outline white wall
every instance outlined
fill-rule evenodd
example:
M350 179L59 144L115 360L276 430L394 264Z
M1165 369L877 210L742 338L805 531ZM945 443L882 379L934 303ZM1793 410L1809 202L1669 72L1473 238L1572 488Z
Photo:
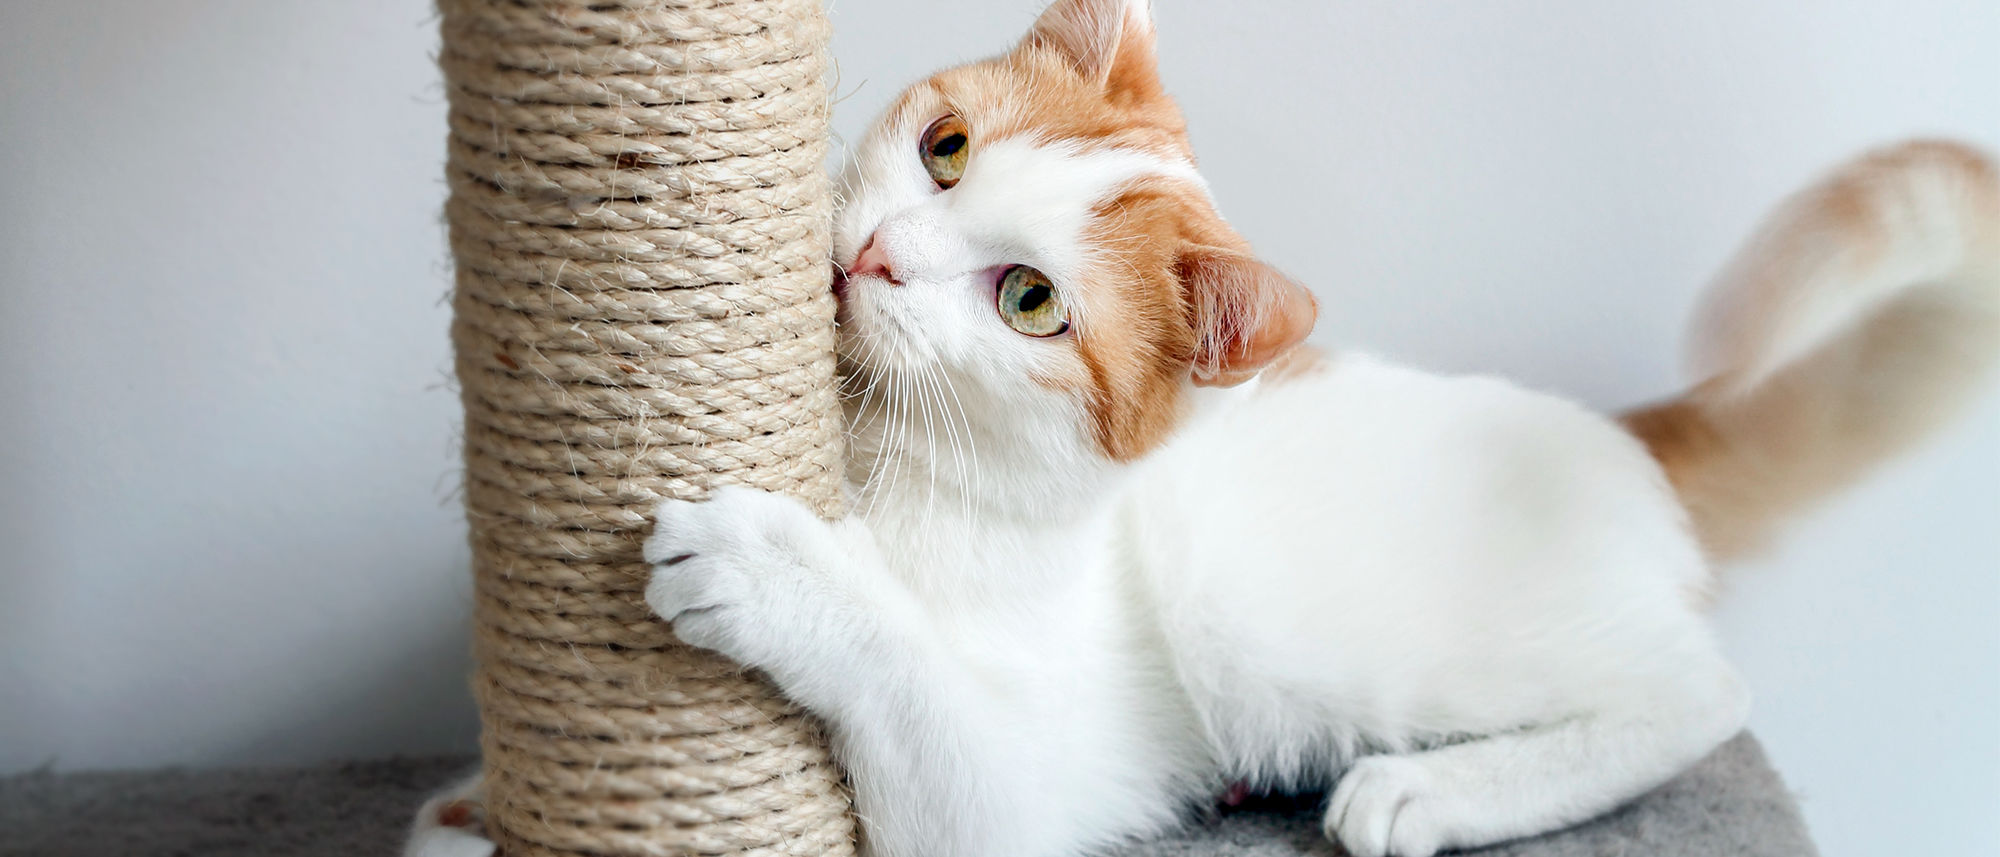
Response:
M451 486L455 467L440 226L442 107L429 56L435 36L425 0L308 4L218 0L17 0L0 8L0 518L0 768L262 763L469 747L474 726L464 689L465 553ZM1866 146L1915 133L1949 133L2000 147L2000 4L1988 0L1623 4L1568 0L1482 4L1159 1L1165 64L1224 209L1267 256L1320 291L1327 344L1361 344L1436 368L1499 372L1609 408L1671 391L1680 326L1700 284L1767 205L1826 165ZM1770 560L1740 569L1719 620L1761 698L1753 724L1803 800L1826 855L1995 853L2000 833L2000 390L1946 436L1814 517ZM843 0L835 7L843 134L855 135L901 84L935 66L1000 49L1032 19L1036 0Z
M450 495L454 458L442 236L441 95L430 56L436 36L424 0L306 3L206 0L12 0L0 4L0 124L0 508L0 768L257 763L468 745L474 721L465 688L467 591L463 523Z

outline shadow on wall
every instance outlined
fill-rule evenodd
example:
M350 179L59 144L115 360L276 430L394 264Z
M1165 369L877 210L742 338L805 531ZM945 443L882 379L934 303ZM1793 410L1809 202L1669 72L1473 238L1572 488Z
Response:
M341 757L364 759L401 755L477 752L479 720L468 682L472 668L469 615L461 614L446 621L406 627L406 636L390 647L396 653L346 665L336 686L307 688L281 705L267 705L256 729L216 752L224 764L263 764L273 760L305 760L328 755L301 748L337 748ZM464 567L448 569L441 575L464 575Z
M0 774L41 767L69 770L186 765L196 767L252 767L393 756L475 752L479 725L470 691L469 610L431 601L403 607L398 622L369 626L339 619L276 642L265 633L207 618L145 630L157 634L205 636L238 655L228 662L186 651L144 653L127 644L76 647L77 628L60 635L38 632L35 625L0 628L0 649L11 663L1 665L18 693L0 701L0 721L14 734L0 745ZM127 668L87 667L110 651L120 651ZM463 579L462 565L434 570L432 579Z

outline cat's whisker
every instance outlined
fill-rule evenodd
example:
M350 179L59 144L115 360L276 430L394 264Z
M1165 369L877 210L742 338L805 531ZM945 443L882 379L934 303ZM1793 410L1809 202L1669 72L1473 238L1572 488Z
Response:
M959 490L963 516L967 520L971 519L973 511L972 499L978 487L977 449L974 424L967 414L950 372L940 365L939 376L951 398L952 408L956 410L958 422L964 426L964 450L959 450L956 434L954 434L954 448L959 465Z
M924 431L924 444L920 447L913 447L905 452L912 467L920 467L929 480L929 487L924 496L924 510L921 518L923 529L929 530L931 523L931 512L936 490L936 470L933 452L936 447L929 400L925 394L923 366L919 363L909 375L911 405L922 422ZM915 420L912 420L912 432L915 428Z
M868 510L872 513L887 455L886 449L887 413L884 407L886 403L876 395L883 391L882 385L888 373L870 367L879 366L877 339L873 334L859 336L857 343L864 351L861 362L864 370L869 374L869 380L857 405L854 423L848 426L850 445L859 448L866 441L869 458L869 470L857 493L867 497ZM860 431L861 425L867 425L869 434L863 435Z
M908 372L901 372L899 376L900 382L897 400L900 407L900 441L895 453L895 470L887 489L901 496L905 473L919 464L915 459L917 447L915 442L916 420L915 382Z
M909 445L908 394L908 380L902 372L896 372L890 376L890 394L886 402L888 406L884 447L879 454L883 460L883 472L871 498L870 515L874 514L874 503L892 494L901 478L904 465L903 459Z
M953 420L949 405L945 398L943 383L944 369L941 361L934 358L926 364L924 373L927 390L926 399L935 403L938 422L942 425L949 448L951 463L956 472L955 478L947 481L947 488L963 496L965 478L962 448L958 427ZM936 491L937 472L943 465L936 460L939 450L932 447L933 461L933 503Z

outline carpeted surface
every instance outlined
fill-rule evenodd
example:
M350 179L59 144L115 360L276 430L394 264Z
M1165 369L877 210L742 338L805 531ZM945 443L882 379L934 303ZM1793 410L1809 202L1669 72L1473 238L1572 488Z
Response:
M32 773L0 778L0 856L13 857L383 857L396 854L409 816L421 797L468 767L465 759L400 759L295 769L62 774ZM1691 772L1622 811L1567 832L1477 852L1482 857L1811 857L1815 852L1794 802L1753 738L1745 734L1727 744ZM1117 857L1335 857L1343 852L1321 839L1316 811L1234 811L1170 839L1124 848Z

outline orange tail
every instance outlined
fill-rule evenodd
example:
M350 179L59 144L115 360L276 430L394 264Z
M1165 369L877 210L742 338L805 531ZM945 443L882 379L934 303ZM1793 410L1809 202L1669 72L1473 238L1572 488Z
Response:
M1695 333L1695 365L1704 381L1676 399L1624 415L1624 421L1660 461L1687 508L1704 546L1718 560L1740 555L1762 545L1786 516L1851 483L1879 462L1919 439L1958 409L2000 359L2000 171L1982 152L1951 142L1913 142L1862 156L1799 194L1778 210L1712 287Z

